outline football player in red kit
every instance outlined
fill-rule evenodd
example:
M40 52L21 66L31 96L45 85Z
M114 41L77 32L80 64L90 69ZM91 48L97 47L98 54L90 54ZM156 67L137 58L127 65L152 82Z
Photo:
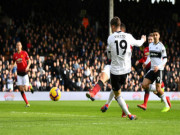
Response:
M16 44L16 48L17 52L15 54L14 52L13 59L13 63L11 68L11 72L13 68L16 64L17 66L17 86L18 86L22 96L26 104L26 107L28 107L31 105L28 102L28 101L24 92L25 91L29 90L28 89L29 84L28 71L31 64L31 60L30 60L28 55L27 52L22 50L22 45L20 41L19 40Z
M145 49L144 47L143 56L140 60L137 60L135 65L137 66L139 63L142 64L146 61L147 57L149 54L149 47L146 47ZM146 73L150 68L151 62L150 62L144 67L146 69ZM153 36L152 38L150 34L148 38L148 43L154 42L153 41Z

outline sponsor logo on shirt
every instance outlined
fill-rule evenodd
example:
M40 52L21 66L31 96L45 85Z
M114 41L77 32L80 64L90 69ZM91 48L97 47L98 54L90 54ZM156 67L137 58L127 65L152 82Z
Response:
M146 52L145 54L146 56L149 55L149 52Z
M22 62L22 58L18 58L16 61L17 63L21 63Z
M156 52L150 51L150 57L154 57L161 58L161 52Z

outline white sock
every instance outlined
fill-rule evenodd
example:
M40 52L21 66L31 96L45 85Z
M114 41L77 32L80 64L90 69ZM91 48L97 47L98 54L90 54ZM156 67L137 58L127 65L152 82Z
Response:
M107 105L108 103L109 107L115 94L114 93L112 89L109 96L109 97L106 103Z
M165 94L164 94L160 96L164 103L165 103L165 107L169 107L168 103L167 102Z
M154 83L153 84L149 84L149 90L152 91L156 91L156 87Z
M130 113L124 100L121 96L118 96L117 99L117 101L120 106L125 113L126 115L130 115L132 113Z

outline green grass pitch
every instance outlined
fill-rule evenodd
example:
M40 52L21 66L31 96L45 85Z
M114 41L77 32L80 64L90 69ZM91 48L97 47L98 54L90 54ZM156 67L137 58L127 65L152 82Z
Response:
M104 105L105 101L93 101L95 102L87 101L60 101L56 102L52 101L30 101L31 107L26 108L23 101L8 101L4 102L0 102L0 135L180 135L180 101L172 101L172 108L169 112L165 113L161 113L161 109L163 108L164 104L159 101L148 101L148 109L144 111L138 108L137 109L137 104L143 103L140 101L127 101L130 107L129 109L132 114L136 114L139 120L131 121L127 118L121 118L121 110L117 103L113 101L108 111L103 114L100 110L101 106Z

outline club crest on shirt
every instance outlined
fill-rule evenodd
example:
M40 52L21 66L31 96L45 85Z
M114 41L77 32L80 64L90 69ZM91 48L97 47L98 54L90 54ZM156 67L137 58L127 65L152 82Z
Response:
M20 56L23 57L23 55Z

